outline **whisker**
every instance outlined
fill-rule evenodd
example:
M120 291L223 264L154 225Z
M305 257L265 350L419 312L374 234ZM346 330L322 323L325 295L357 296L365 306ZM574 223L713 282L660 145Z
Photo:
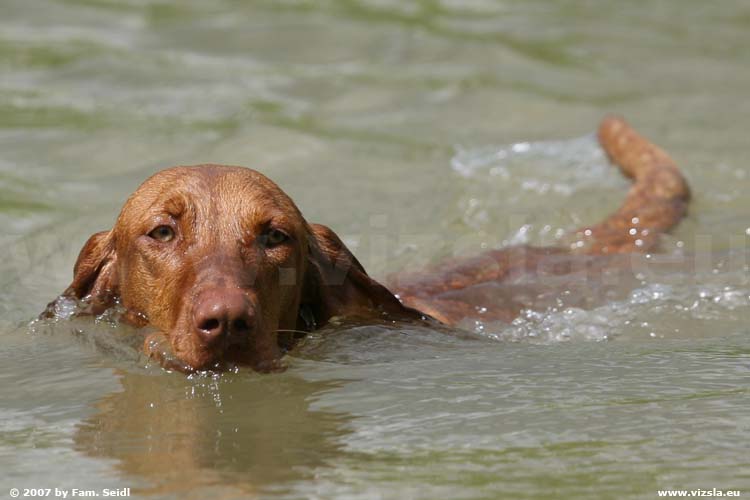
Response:
M299 333L307 335L311 332L306 331L290 329L277 329L277 332L284 333Z

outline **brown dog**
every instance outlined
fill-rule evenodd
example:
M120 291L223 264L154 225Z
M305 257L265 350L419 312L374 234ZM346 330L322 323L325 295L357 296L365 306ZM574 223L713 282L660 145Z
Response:
M501 281L514 274L536 268L545 258L571 252L565 249L521 247L491 251L477 257L447 262L429 272L404 275L391 291L372 279L331 228L307 222L291 199L278 186L258 172L240 167L204 165L166 169L146 180L126 202L112 230L93 234L84 246L75 265L73 282L47 310L47 315L54 315L62 300L79 299L86 305L85 312L98 314L118 303L125 312L124 319L139 326L149 325L158 332L145 338L145 352L183 370L220 369L225 361L248 365L262 372L281 368L280 357L292 342L287 332L306 332L324 325L334 316L382 317L399 320L438 321L451 325L470 315L474 305L456 300L450 293L483 283ZM624 121L610 117L600 126L599 139L608 154L634 182L621 208L600 224L577 231L576 252L599 254L646 251L656 246L658 235L675 225L685 213L690 194L687 185L670 156L635 133ZM509 320L517 311L497 307L489 317ZM167 360L168 351L177 359Z

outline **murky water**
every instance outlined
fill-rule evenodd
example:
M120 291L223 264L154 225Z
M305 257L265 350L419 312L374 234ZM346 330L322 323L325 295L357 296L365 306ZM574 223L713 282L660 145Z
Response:
M249 497L316 498L655 498L661 488L750 490L750 281L748 272L750 81L750 7L743 1L666 0L652 3L565 1L300 1L2 0L0 10L0 334L0 494L15 488L132 488L134 494L165 498ZM128 328L82 320L30 328L27 323L69 283L74 258L87 235L110 226L123 200L147 175L165 166L212 161L252 166L265 172L294 197L309 220L332 225L376 277L449 255L515 243L552 243L560 231L596 221L617 205L628 185L606 162L590 134L606 112L619 112L675 155L696 192L689 218L665 242L666 256L646 261L614 297L551 303L548 309L527 312L511 325L481 324L475 339L435 331L341 324L313 335L291 359L287 373L270 376L241 373L191 378L149 367L128 342ZM571 286L570 294L596 296L595 290Z

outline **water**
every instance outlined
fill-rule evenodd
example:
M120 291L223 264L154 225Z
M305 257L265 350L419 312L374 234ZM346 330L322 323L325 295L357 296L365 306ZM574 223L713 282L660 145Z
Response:
M661 488L750 490L750 285L747 244L750 210L747 132L750 122L750 8L740 0L718 3L670 0L651 3L564 1L220 1L3 0L0 14L0 303L0 492L14 487L103 488L132 487L134 494L162 498L248 497L295 498L654 498ZM646 261L609 296L571 281L560 301L524 314L511 325L464 325L479 332L460 336L426 329L340 324L312 336L291 359L287 373L264 377L244 371L211 378L164 373L140 357L127 328L81 320L29 327L28 323L69 283L75 255L89 234L109 227L126 196L149 174L168 165L219 162L258 167L295 198L308 219L332 225L375 277L456 254L516 243L553 243L561 231L597 221L620 201L628 184L605 162L590 133L607 112L619 112L675 155L696 192L689 217L665 242L666 261Z

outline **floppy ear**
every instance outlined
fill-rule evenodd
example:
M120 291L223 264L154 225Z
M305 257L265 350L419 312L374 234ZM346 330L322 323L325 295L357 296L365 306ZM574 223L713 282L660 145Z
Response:
M48 305L42 316L54 316L57 303L64 298L85 299L87 307L80 312L95 314L99 314L114 304L117 294L116 257L111 231L102 231L91 236L87 241L80 252L74 267L74 278L70 285L57 299Z
M359 315L375 315L388 314L404 319L422 319L423 315L419 312L403 305L387 288L371 278L360 263L331 229L320 224L309 224L309 252L300 311L306 322L311 323L304 315L311 313L316 325L321 326L334 316Z

